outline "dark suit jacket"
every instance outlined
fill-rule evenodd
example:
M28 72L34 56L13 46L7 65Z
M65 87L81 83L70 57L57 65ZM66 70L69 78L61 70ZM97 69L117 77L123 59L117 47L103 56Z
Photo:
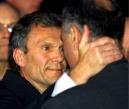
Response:
M109 65L99 74L90 79L88 83L83 85L78 86L70 89L60 94L55 97L50 99L43 105L42 105L41 109L128 109L128 65L127 61L123 59L123 60L118 61L113 63Z
M0 81L0 109L33 109L37 109L37 105L38 106L40 97L42 96L42 102L44 102L50 97L51 93L53 90L53 86L49 88L42 94L40 94L38 90L35 89L35 87L33 87L30 83L20 76L15 74L14 72L10 71L8 71L4 77L2 81ZM35 107L36 105L36 108Z

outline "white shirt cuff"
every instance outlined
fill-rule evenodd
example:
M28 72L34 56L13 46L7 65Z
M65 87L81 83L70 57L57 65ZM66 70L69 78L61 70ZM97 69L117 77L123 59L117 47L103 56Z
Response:
M62 92L77 85L67 74L68 73L63 73L61 77L59 78L55 84L54 90L53 91L51 95L53 97Z

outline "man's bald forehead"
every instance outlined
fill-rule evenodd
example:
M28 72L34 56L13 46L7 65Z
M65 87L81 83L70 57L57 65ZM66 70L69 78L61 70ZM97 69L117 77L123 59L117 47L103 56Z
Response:
M113 7L112 0L94 0L95 4L100 7L110 11L114 10L113 9Z

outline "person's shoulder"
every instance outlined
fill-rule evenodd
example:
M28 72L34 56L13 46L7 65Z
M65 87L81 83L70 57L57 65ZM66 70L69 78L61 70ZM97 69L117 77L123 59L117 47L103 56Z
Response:
M0 81L0 109L22 109L22 105L20 103L18 99L17 101L17 97L7 88L6 87L3 83L3 81Z
M67 104L67 102L65 105L64 101L61 100L63 99L59 100L61 99L57 99L61 97L55 97L57 98L53 97L55 98L50 98L48 101L41 105L40 109L53 109L54 106L54 109L70 109L70 108Z
M84 109L85 106L87 106L87 109L95 109L95 106L92 106L92 102L93 104L97 104L100 105L100 101L101 103L106 105L106 103L104 99L105 98L109 97L108 96L107 92L96 89L87 88L86 85L79 85L81 86L77 86L65 91L54 97L49 99L46 103L41 106L41 109L53 109L54 106L54 109ZM100 109L97 107L96 105L96 109ZM109 101L107 100L106 100L107 102ZM105 109L107 109L106 107Z

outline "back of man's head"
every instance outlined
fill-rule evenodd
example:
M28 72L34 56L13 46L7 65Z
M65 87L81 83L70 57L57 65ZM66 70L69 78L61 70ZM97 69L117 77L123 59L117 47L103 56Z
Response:
M119 8L119 7L114 1L110 0L71 0L68 5L67 4L63 11L63 24L65 31L68 31L71 25L75 24L82 33L83 29L83 26L86 25L88 26L91 32L91 36L92 38L96 38L100 37L105 36L111 37L118 40L119 41L121 41L123 33L124 25L124 17L122 13Z

